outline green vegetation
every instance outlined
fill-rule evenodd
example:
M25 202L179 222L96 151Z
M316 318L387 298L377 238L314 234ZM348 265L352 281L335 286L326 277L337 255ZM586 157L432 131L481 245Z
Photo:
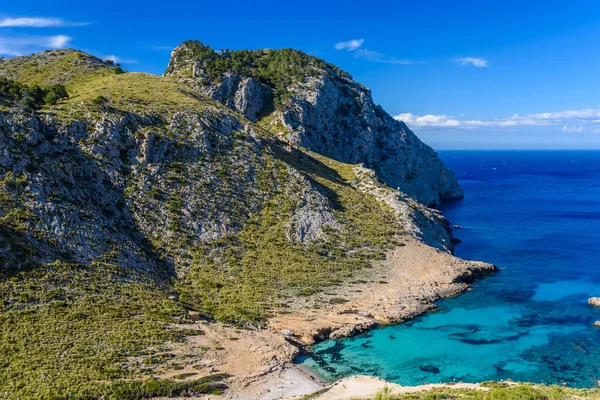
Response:
M193 90L171 80L145 73L125 73L119 65L109 61L104 61L83 52L72 50L55 50L36 54L31 56L0 60L0 76L4 76L6 80L20 82L20 86L47 90L39 95L36 91L35 109L56 104L58 100L63 100L57 105L50 108L57 116L75 120L85 115L88 110L80 105L93 104L92 109L106 111L109 106L116 111L170 113L189 109L202 110L212 103ZM3 105L3 94L0 90L0 106ZM63 96L68 91L68 98Z
M554 385L550 386L543 385L523 384L514 384L490 382L481 384L489 390L441 388L401 395L393 395L390 390L385 389L379 392L373 400L437 400L448 399L483 400L564 400L589 399L596 399L600 398L600 390L596 389L574 389L562 387Z
M337 285L358 269L371 267L369 261L381 258L384 251L397 243L395 238L401 230L392 211L369 195L364 194L350 186L349 181L355 177L351 165L340 163L330 159L297 151L291 155L275 144L274 149L280 160L276 160L275 177L269 177L270 181L281 182L287 180L287 170L282 160L296 167L302 171L326 193L334 207L341 229L329 229L324 237L307 244L294 243L287 238L286 233L292 213L299 205L298 184L281 185L279 192L273 194L271 201L264 205L263 209L249 220L239 234L218 240L195 249L194 264L187 276L184 284L179 287L181 294L180 300L192 309L201 310L204 314L223 322L259 324L275 310L283 299L300 295L309 295L328 287Z
M110 264L94 263L88 266L57 262L21 271L3 271L0 280L0 296L3 300L0 318L0 393L11 393L11 398L44 399L54 396L73 398L98 398L105 394L109 398L130 399L132 393L147 393L150 387L159 387L163 390L181 391L194 389L162 381L151 383L144 381L122 383L126 380L142 377L152 373L152 365L144 365L142 370L129 361L134 357L154 354L149 349L166 341L183 341L188 333L173 328L168 324L183 321L186 312L168 297L173 292L163 278L123 269ZM108 386L105 381L114 381Z
M98 58L83 52L69 49L63 50L55 50L47 51L28 56L5 59L0 59L0 74L8 78L31 85L49 86L55 84L62 84L66 85L81 77L94 72L99 72L112 73L113 64L103 61Z
M32 110L40 109L43 105L54 105L63 99L68 98L67 90L64 85L60 84L42 87L38 85L27 86L17 81L11 80L6 78L0 77L0 106L16 106Z
M230 71L246 77L251 77L273 88L275 101L275 105L284 101L289 94L288 87L310 76L317 76L321 74L320 70L330 70L338 77L350 78L350 75L337 67L320 59L297 50L290 49L272 50L244 50L216 52L211 48L198 41L186 41L175 55L174 63L192 59L200 62L205 73L210 81L219 81L224 73ZM168 74L175 72L172 64L166 72Z
M215 374L195 380L181 382L177 382L170 380L160 380L151 378L141 381L119 381L111 384L103 391L102 395L109 399L122 400L139 400L148 399L156 397L190 397L205 394L221 395L226 387L221 381L229 376L225 374Z

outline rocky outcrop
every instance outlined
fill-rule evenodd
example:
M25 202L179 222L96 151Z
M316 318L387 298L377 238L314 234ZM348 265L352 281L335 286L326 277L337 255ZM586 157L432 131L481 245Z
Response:
M447 251L451 251L453 246L451 229L449 227L449 223L439 211L426 207L400 191L392 189L378 180L375 172L361 165L354 168L357 178L354 184L356 188L375 197L379 201L389 206L395 213L406 232L420 241L430 246Z
M403 122L396 121L379 106L374 105L370 90L351 79L349 75L317 59L307 61L303 59L302 71L282 86L282 80L269 69L264 73L259 69L264 67L266 54L276 59L270 51L256 51L249 56L245 53L246 59L254 59L256 65L248 65L239 72L228 71L221 73L215 81L207 72L212 64L235 57L233 53L218 54L204 46L202 54L195 52L193 42L186 42L173 51L170 64L164 75L178 78L209 97L232 108L250 119L270 113L266 121L268 126L286 141L340 161L356 164L361 163L375 171L379 179L391 187L396 188L426 205L438 204L442 200L462 197L463 193L453 172L446 167L433 149L421 142ZM253 74L263 77L260 83L253 78ZM277 106L272 110L268 107L273 101ZM295 58L284 65L286 69Z
M222 81L214 85L194 85L194 88L206 96L221 103L238 112L246 118L250 120L255 121L264 104L264 99L270 91L269 88L263 85L251 78L245 78L235 74L229 73L225 73ZM201 68L196 63L193 68L193 77L196 79L204 79L205 77Z
M292 214L287 226L286 235L290 241L298 243L304 243L312 241L322 236L324 232L324 228L335 229L341 229L340 225L334 216L333 211L329 202L325 195L314 189L310 184L307 178L300 174L295 170L291 168L289 170L299 182L304 182L300 188L301 192L297 193L299 201Z
M133 268L149 268L157 263L156 252L167 255L166 259L182 267L189 263L189 247L239 233L250 217L260 211L264 204L285 189L291 206L288 235L291 240L303 243L319 237L324 227L337 227L328 199L302 175L290 167L282 174L269 151L252 126L217 108L209 108L203 112L178 112L172 115L143 115L132 113L88 115L75 122L63 122L57 118L16 113L0 115L0 196L0 215L3 219L0 258L3 265L20 267L35 253L35 259L47 262L60 259L83 263L98 261L116 263Z
M588 304L595 307L600 307L600 297L592 297L588 299Z
M395 120L380 107L373 104L370 90L349 79L336 77L325 71L322 76L307 79L291 88L292 94L279 118L290 131L284 138L289 141L338 160L355 164L361 163L375 171L380 179L389 186L398 189L426 205L438 204L441 200L462 197L463 193L458 184L453 172L446 167L434 151L422 142L401 122Z

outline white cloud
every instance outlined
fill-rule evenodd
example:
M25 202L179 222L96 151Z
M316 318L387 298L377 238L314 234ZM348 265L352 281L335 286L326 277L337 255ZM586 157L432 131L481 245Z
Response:
M359 49L354 53L356 58L361 58L367 60L381 63L396 64L406 65L419 64L423 63L415 61L406 59L400 59L392 57L389 57L382 53L374 51L371 51L365 48L366 49Z
M455 60L456 63L461 66L472 66L481 68L482 67L488 67L488 62L486 59L473 57L462 57L464 58L459 58Z
M0 55L11 56L19 56L33 53L49 49L55 49L67 47L71 41L71 37L63 35L57 35L53 36L29 36L7 37L0 37Z
M404 113L393 117L397 120L402 121L411 126L418 127L461 127L461 122L448 116L444 115L434 115L430 114L422 116L418 116L411 113Z
M48 47L53 48L62 48L67 46L71 39L69 36L61 35L56 35L58 36L53 36L48 38Z
M354 52L354 57L364 59L370 61L382 63L407 65L416 64L423 64L423 62L417 62L412 60L390 57L380 52L370 50L366 48L361 48L361 47L365 39L356 39L335 44L335 49L340 50L346 49L346 50Z
M60 19L56 18L34 17L19 17L17 18L5 18L0 21L0 27L34 27L38 28L49 27L69 27L89 25L89 23L83 22L70 22Z
M103 57L103 58L107 60L110 60L116 63L133 64L137 63L138 61L134 59L129 59L120 57L113 55L107 55Z
M584 125L595 125L600 126L600 109L595 109L589 108L580 110L568 110L556 112L536 113L523 115L515 114L509 117L489 120L472 120L456 118L452 116L427 114L427 115L420 116L410 113L399 114L393 118L404 122L408 125L415 129L454 128L500 127L535 126L558 126L562 125L565 132L584 132Z
M580 126L573 125L572 127L567 126L569 125L564 125L563 127L563 131L566 132L583 132L584 128L582 125L578 125Z
M353 51L361 47L364 41L364 39L355 39L347 41L336 43L335 45L335 49L338 50L344 50Z

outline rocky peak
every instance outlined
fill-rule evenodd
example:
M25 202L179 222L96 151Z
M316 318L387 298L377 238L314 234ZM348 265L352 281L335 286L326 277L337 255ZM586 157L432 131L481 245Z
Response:
M226 51L218 53L197 41L188 41L174 49L165 76L174 77L214 100L226 105L251 120L257 121L280 136L283 141L307 148L315 152L343 162L363 165L374 170L384 183L409 195L427 205L438 204L441 200L462 197L463 193L453 172L446 167L433 149L421 142L403 122L395 120L379 106L374 104L370 90L352 79L346 72L313 56L292 49Z

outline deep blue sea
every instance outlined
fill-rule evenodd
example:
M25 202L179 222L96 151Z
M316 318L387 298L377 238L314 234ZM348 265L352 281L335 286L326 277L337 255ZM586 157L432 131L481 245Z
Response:
M443 205L441 209L450 222L464 228L455 230L455 236L462 240L455 251L458 257L495 263L501 272L474 283L472 291L437 303L440 309L403 324L381 328L353 338L315 345L313 356L302 362L331 380L354 374L370 374L405 385L457 381L472 382L507 379L532 382L566 384L571 387L596 387L600 376L600 329L592 325L600 316L600 310L587 305L588 296L600 296L600 151L441 151L440 156L456 173L465 193L465 199Z

